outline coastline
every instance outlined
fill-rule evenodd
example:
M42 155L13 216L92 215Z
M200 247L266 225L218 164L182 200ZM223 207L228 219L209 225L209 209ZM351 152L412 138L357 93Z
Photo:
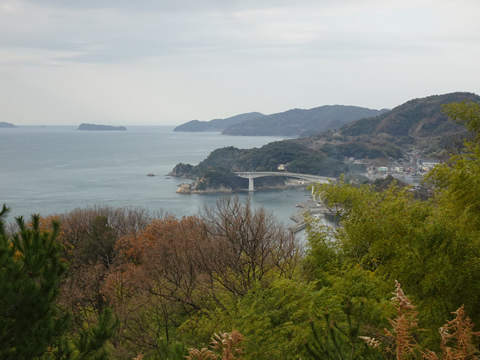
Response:
M179 184L177 188L176 193L183 194L210 194L223 193L246 192L250 191L246 188L244 189L234 190L231 188L224 187L214 188L210 188L203 190L195 190L196 181L189 183L185 183ZM307 186L314 183L300 180L287 180L284 185L266 186L262 187L258 187L255 191L279 190L283 190L289 188ZM176 176L170 174L168 176Z
M305 229L308 225L305 217L311 217L319 220L322 219L321 221L331 227L333 223L324 216L328 215L328 214L332 215L331 211L321 204L318 204L315 200L311 199L295 206L302 209L289 218L295 223L297 223L289 228L293 233L297 233Z
M294 234L303 230L307 227L306 217L313 216L319 214L323 214L324 208L318 205L314 200L311 199L307 201L296 205L297 207L302 209L297 212L289 218L296 224L292 226L291 225L290 229Z

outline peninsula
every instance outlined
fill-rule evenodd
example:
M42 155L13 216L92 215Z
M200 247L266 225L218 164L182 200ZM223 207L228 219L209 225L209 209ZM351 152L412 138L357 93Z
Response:
M120 126L100 125L92 124L82 123L77 130L96 131L125 131L127 130L124 126Z
M192 179L194 183L181 186L177 192L186 193L203 193L233 191L249 190L249 181L238 176L239 172L273 173L282 172L305 174L327 177L337 177L342 174L359 182L371 181L389 174L398 178L412 179L421 177L435 164L442 161L448 153L448 148L453 149L459 138L470 136L467 130L460 124L450 121L442 109L445 104L466 101L480 102L480 96L465 92L436 95L411 100L379 115L372 116L347 123L337 130L329 130L309 136L272 142L259 148L247 149L239 149L232 146L217 149L211 152L208 157L196 165L178 163L168 175L183 178ZM255 190L276 188L285 186L285 178L277 176L266 176L255 180ZM268 116L261 118L266 121Z
M265 116L264 114L257 112L249 112L251 113L240 114L229 118L223 119L214 119L209 121L205 121L193 120L178 126L174 130L174 132L210 132L208 131L216 132L216 131L220 132L230 126L243 122L261 118Z
M386 109L378 110L354 106L336 105L326 105L306 110L304 109L293 109L279 113L267 115L258 112L254 112L237 115L226 119L216 119L208 121L193 120L176 127L174 131L192 132L209 131L218 131L225 135L244 136L276 136L303 137L323 132L327 130L338 129L342 126L348 123L362 118L376 116L386 112Z

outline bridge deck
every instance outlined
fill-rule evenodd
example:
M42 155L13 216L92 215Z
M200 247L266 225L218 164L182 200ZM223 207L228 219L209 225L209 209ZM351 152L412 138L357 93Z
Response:
M290 177L309 181L314 182L327 182L336 180L334 178L314 175L308 174L295 173L285 172L235 172L234 174L240 177L249 179L249 191L254 191L254 179L262 177L275 176Z

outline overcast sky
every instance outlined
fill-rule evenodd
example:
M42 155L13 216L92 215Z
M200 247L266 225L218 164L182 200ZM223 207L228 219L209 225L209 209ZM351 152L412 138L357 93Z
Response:
M208 120L254 111L270 114L294 108L307 109L323 105L353 105L378 109L394 107L414 98L457 91L480 92L480 0L474 0L128 0L0 0L0 120L20 125L35 124L78 124L82 122L118 125L148 125L179 124L193 119Z

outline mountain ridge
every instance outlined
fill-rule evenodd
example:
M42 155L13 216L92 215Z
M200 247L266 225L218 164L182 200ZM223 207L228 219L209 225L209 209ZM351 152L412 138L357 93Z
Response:
M267 115L258 112L254 112L241 114L225 119L215 119L208 121L193 120L175 127L174 131L192 132L219 131L224 135L245 136L274 136L303 137L331 129L337 129L346 123L366 117L378 115L388 110L385 109L379 110L347 105L325 105L309 109L302 109L296 108L273 114Z
M255 119L230 126L223 131L222 134L229 135L256 136L276 136L303 137L331 129L337 129L345 124L362 118L381 114L386 110L378 110L348 105L325 105L309 109L291 109L284 112L268 115L260 119Z
M257 112L250 112L237 115L228 118L222 119L215 119L208 121L192 120L178 126L174 128L173 132L219 132L223 131L226 127L245 121L251 120L265 116L264 114Z
M473 93L465 92L456 92L440 95L433 95L422 98L418 98L412 99L376 117L364 118L346 125L340 130L343 135L377 135L383 133L396 136L406 136L423 137L432 135L432 130L439 134L445 132L458 130L458 125L452 122L448 121L447 116L441 111L441 107L446 104L452 102L458 102L470 99L480 100L479 96Z
M413 99L385 113L372 117L360 119L347 124L337 130L330 130L307 137L277 141L257 148L243 150L231 147L214 150L209 156L197 165L177 164L169 175L194 179L193 190L211 192L217 189L230 189L234 191L245 189L245 181L235 177L233 171L276 171L281 168L287 171L326 176L337 176L342 173L360 173L366 171L367 164L375 166L385 166L389 164L396 163L411 167L416 166L411 162L419 158L427 158L440 160L449 153L448 148L452 148L463 137L469 135L464 127L449 120L442 110L443 105L455 102L470 101L480 103L480 96L472 93L459 92L441 95L433 95L425 98ZM273 183L273 179L264 182Z

